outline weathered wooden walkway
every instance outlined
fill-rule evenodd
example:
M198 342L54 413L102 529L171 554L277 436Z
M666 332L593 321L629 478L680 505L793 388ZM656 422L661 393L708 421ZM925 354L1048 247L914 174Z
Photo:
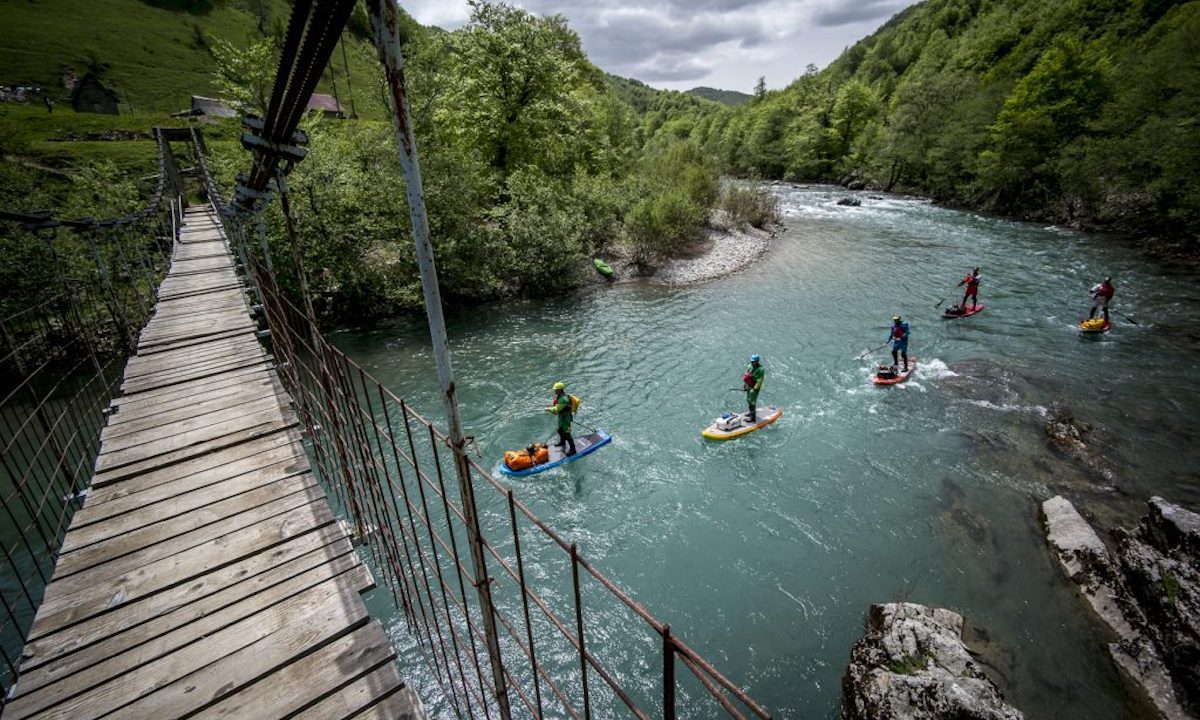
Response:
M289 400L256 336L245 295L220 229L207 209L190 209L153 316L125 370L121 397L113 401L90 495L73 520L29 638L14 695L4 710L4 720L35 717L88 718L417 718L421 708L398 674L393 650L379 622L370 619L360 594L374 583L334 516L307 460Z

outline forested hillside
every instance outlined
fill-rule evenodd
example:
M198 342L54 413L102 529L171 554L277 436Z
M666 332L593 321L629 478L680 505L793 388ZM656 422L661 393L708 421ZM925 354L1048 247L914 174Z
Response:
M697 126L698 140L734 172L803 181L857 180L875 187L919 192L950 202L1021 216L1129 231L1195 247L1200 214L1200 2L1169 0L927 0L898 14L874 34L851 47L823 72L812 68L787 87Z

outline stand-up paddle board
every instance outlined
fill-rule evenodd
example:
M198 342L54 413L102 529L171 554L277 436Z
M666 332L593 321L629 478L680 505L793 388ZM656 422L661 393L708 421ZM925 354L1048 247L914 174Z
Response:
M750 422L749 413L726 413L715 421L701 432L703 437L713 440L727 440L745 435L760 429L778 420L783 415L783 409L774 407L768 407L757 410L756 415L756 421Z
M985 306L982 304L977 304L970 307L965 307L956 305L945 310L943 314L944 319L954 319L968 317L984 310Z
M907 371L901 369L901 366L894 366L880 365L876 373L872 378L873 383L877 385L894 385L906 381L916 370L917 362L915 357L910 356L908 359L908 367ZM893 374L892 367L896 367Z
M1081 320L1078 325L1080 332L1086 334L1098 334L1107 332L1111 329L1112 325L1111 319L1095 318L1090 319Z
M574 438L576 450L575 454L569 456L565 455L566 447L560 447L552 445L547 445L548 457L544 462L518 470L511 469L503 460L500 465L500 472L508 476L521 477L537 474L579 459L603 447L612 441L612 437L602 429L594 433Z

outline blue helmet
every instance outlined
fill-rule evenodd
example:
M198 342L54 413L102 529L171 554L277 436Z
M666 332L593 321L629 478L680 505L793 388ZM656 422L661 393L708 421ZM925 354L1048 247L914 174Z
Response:
M761 362L761 356L758 354L752 354L750 357L750 361L753 362L758 363L756 362Z

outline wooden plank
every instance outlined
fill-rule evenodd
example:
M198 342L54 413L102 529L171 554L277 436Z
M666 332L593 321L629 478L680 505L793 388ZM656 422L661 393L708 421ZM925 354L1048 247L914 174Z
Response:
M246 334L244 330L227 330L210 336L157 343L139 345L139 355L145 355L197 345L225 338L231 338Z
M159 423L154 415L138 422L145 427L106 437L103 452L112 453L152 443L164 436L180 435L184 433L208 427L226 425L245 416L276 409L281 414L286 409L280 406L281 399L275 395L270 395L251 401L245 401L233 407L202 407L200 414L180 419L163 418Z
M356 587L348 587L339 576L189 644L187 652L172 653L143 664L131 657L133 666L118 674L111 670L111 679L99 685L94 684L95 678L76 676L48 686L42 691L13 699L5 708L5 720L18 720L46 711L41 717L77 720L97 718L127 706L121 717L159 718L185 714L169 708L172 702L182 702L179 697L189 695L186 685L175 687L176 682L224 658L235 667L253 662L250 656L257 652L265 655L273 649L273 644L260 642L278 633L277 643L289 651L296 642L318 642L332 634L341 634L367 620L367 613ZM218 684L229 683L230 666L223 664L215 667L223 675ZM141 698L155 695L164 690L164 694L147 704L130 705ZM254 647L253 651L232 657L247 647ZM195 677L212 682L211 673Z
M100 435L102 441L130 433L142 431L175 421L194 417L217 410L231 408L241 403L247 403L269 397L277 398L277 402L286 402L286 396L281 397L283 390L282 386L267 376L255 381L220 389L213 393L201 393L163 404L141 413L125 410L110 415L109 422Z
M270 520L277 515L308 505L325 495L311 473L287 479L284 489L292 491L285 494L273 492L271 486L237 496L219 507L146 527L142 529L61 557L51 584L61 586L59 593L89 587L100 587L103 581L136 572L140 568L187 551L211 541Z
M184 397L190 397L203 392L212 392L251 381L258 381L268 377L273 378L274 374L269 367L257 367L250 370L240 369L203 379L179 384L166 388L142 392L113 399L111 403L120 408L121 412L133 409L151 408L160 403L171 402Z
M295 462L308 464L301 447L294 445L301 437L298 430L291 429L178 463L156 468L143 474L93 488L87 496L84 507L79 511L89 517L93 506L166 487L166 494L150 495L152 502L174 493L170 485L178 481L182 490L194 489L287 457L295 458Z
M98 457L96 467L97 481L103 473L106 482L138 473L155 466L169 464L271 433L297 424L297 419L290 410L275 409L236 419L235 423L209 428L202 428L179 437L162 439L134 447L129 450L103 454Z
M89 686L101 684L114 675L177 651L187 651L186 646L198 638L205 637L331 580L345 588L363 592L373 584L370 574L351 550L343 555L320 562L279 581L280 572L270 573L274 583L262 587L247 582L238 587L242 590L258 590L221 606L210 599L202 604L208 612L185 606L150 623L144 623L124 632L106 636L104 641L44 665L29 677L23 674L19 685L19 696L29 696L39 693L53 693L60 697L70 695L72 688L68 684L60 690L50 690L54 684L70 679L73 685Z
M379 706L381 702L402 691L405 687L394 664L389 662L356 679L305 710L293 716L291 720L326 720L334 718L362 717L359 713L369 708ZM400 707L394 716L385 715L381 717L387 720L399 720L406 717ZM391 703L385 707L390 709Z
M110 529L93 529L94 524L109 528L123 517L141 518L140 522L148 524L219 501L289 476L309 471L309 465L304 457L281 452L279 458L270 458L263 454L255 455L242 463L245 471L240 468L231 476L227 471L235 468L222 468L221 472L190 476L111 502L90 505L77 512L70 528L72 534L85 537L95 531L106 535Z
M356 720L416 720L426 718L424 707L411 687L406 686L399 688L395 692L381 699L361 713L354 716Z
M284 717L303 708L314 699L330 694L379 666L390 667L397 676L392 660L397 656L379 621L372 621L313 653L279 669L202 711L194 719L199 720L219 720L223 718L275 718Z
M147 512L119 515L105 522L84 527L68 534L69 544L64 542L54 578L62 578L86 568L147 548L158 545L189 532L315 485L319 481L310 473L285 474L281 466L276 466L274 477L256 487L245 488L239 483L230 483L240 492L221 498L205 498L208 502L198 504L194 502L164 503L154 507L163 515ZM216 495L221 486L210 487L210 495Z
M254 351L237 354L229 354L194 365L185 365L172 370L166 370L125 379L122 385L123 391L129 393L144 392L155 388L169 386L210 377L232 369L254 365L270 365L273 359L264 352Z
M89 573L82 573L47 586L46 595L29 635L31 640L181 582L185 582L225 565L235 562L333 522L332 513L327 503L312 503L288 511L196 546L189 552L175 554L120 576L105 578L103 583L88 584Z
M27 643L23 652L21 683L27 683L27 671L66 655L74 658L80 649L92 648L92 658L110 656L189 623L317 567L334 565L340 557L354 551L340 524L333 523L299 536L268 550L254 554L242 562L222 567L199 577L195 581L176 585L72 626L68 632L54 632ZM71 661L70 667L77 669L94 663L89 659Z
M369 616L358 594L344 593L310 610L308 606L302 606L295 616L274 631L228 655L220 665L214 664L195 671L148 695L123 709L119 718L181 717L201 709L299 659L312 649L322 647L368 622Z
M128 361L124 373L125 379L150 372L159 371L177 367L199 364L229 354L263 352L263 347L252 334L244 335L224 343L204 345L147 356L134 356Z

